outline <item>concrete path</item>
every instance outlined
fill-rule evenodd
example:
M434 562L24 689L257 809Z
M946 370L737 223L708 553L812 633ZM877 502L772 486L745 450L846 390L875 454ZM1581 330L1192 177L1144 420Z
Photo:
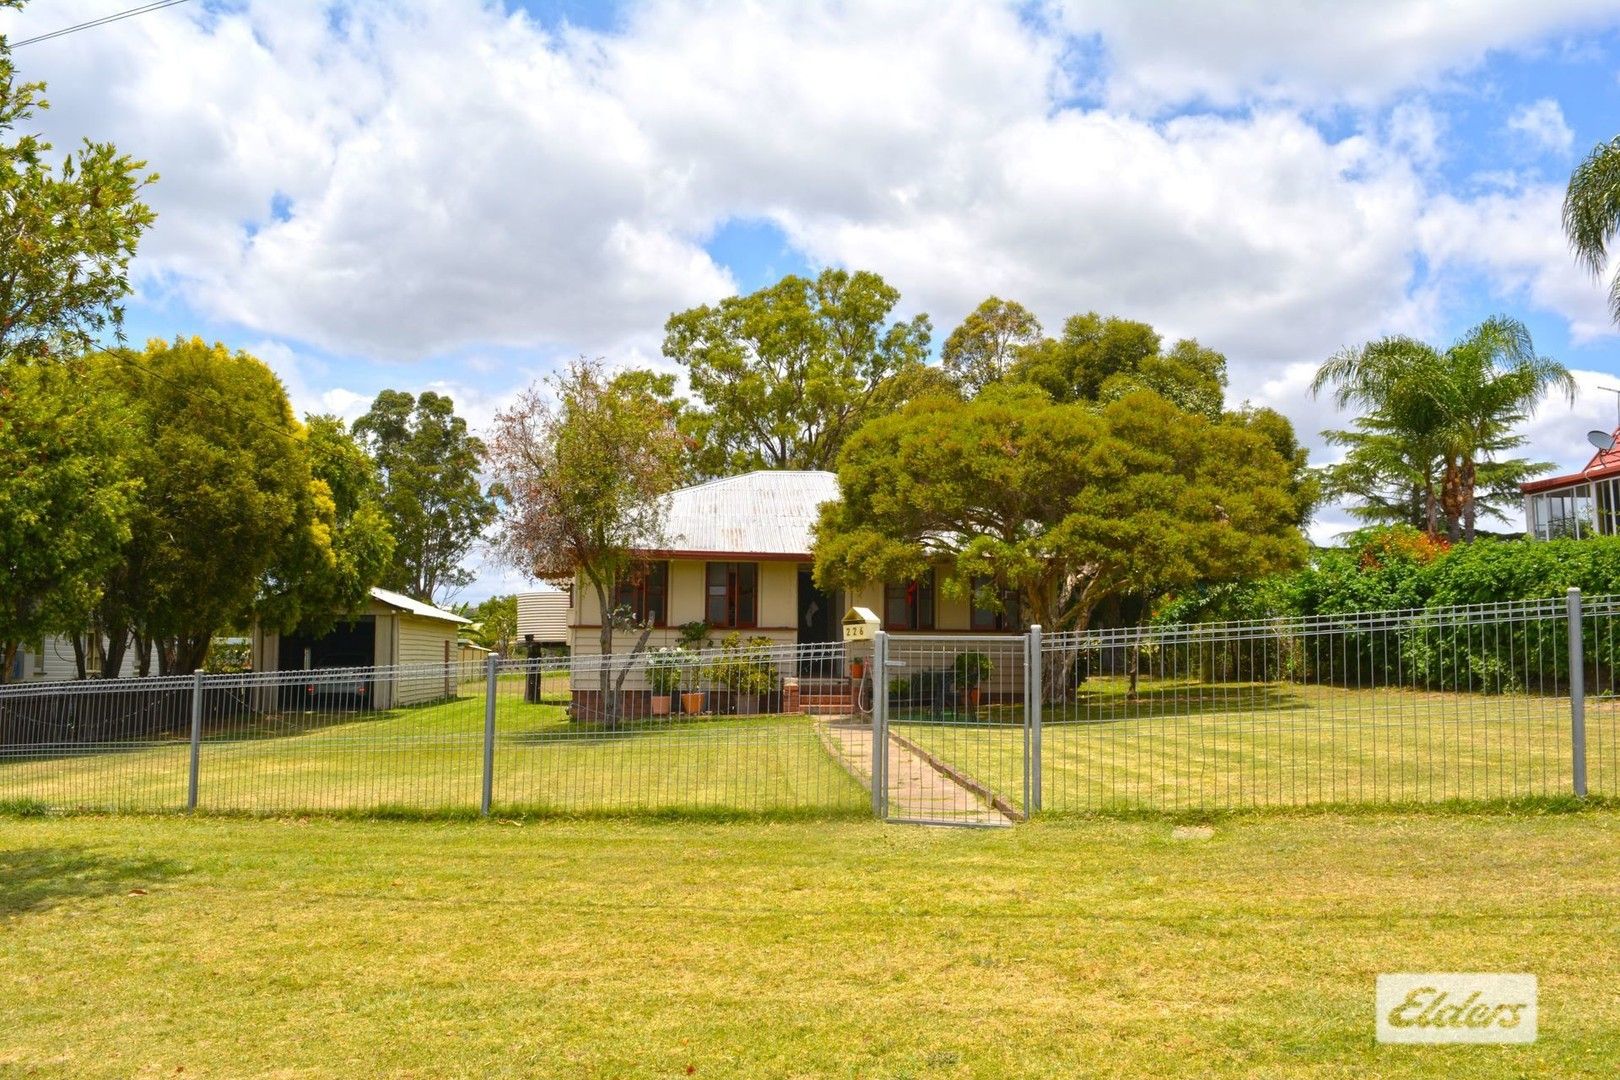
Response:
M925 757L896 739L892 733L887 746L889 814L891 818L1003 826L1011 824L1008 817L988 804L980 795L939 770ZM825 722L817 725L828 748L860 782L871 790L872 733L870 725L842 722Z

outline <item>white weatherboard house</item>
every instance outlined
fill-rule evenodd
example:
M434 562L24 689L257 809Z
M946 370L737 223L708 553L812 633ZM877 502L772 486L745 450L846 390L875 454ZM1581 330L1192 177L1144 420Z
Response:
M933 571L914 581L869 584L853 590L823 591L812 579L813 528L822 504L840 498L836 474L823 471L756 471L681 489L670 494L663 546L643 552L640 569L617 584L612 602L653 627L647 648L678 644L680 625L704 621L716 639L738 630L744 638L762 636L780 644L834 643L842 640L841 619L847 609L858 605L876 612L899 643L908 635L1015 635L1024 628L1014 601L1001 610L978 606L968 597L944 597ZM573 588L569 647L575 657L598 655L602 614L594 588L578 573ZM1005 667L995 677L1003 694L1016 690L1022 672ZM616 651L625 649L623 630L615 635Z
M555 589L519 593L516 598L517 618L515 655L522 655L528 646L566 646L569 642L570 608L573 600L567 591Z
M10 682L76 680L79 676L72 638L49 636L38 644L19 650L14 659L10 676ZM117 677L135 677L139 672L138 653L131 645L125 651ZM157 665L155 653L149 659L149 672L156 675ZM101 673L92 667L86 673L93 676Z
M322 635L280 634L255 628L252 638L252 666L255 671L291 671L342 668L391 667L397 665L453 665L459 660L458 633L470 620L390 590L372 588L369 605ZM454 691L454 676L448 668L432 677L379 680L374 687L368 681L362 692L373 708L387 708L446 697Z

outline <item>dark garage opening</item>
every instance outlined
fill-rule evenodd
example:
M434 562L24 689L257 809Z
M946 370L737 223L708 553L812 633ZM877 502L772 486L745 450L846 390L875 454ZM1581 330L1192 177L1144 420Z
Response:
M282 636L279 643L278 670L293 671L344 668L372 668L375 664L375 617L367 615L350 622L339 623L328 632L317 636L299 632ZM372 687L368 674L351 680L326 677L306 683L289 683L282 688L283 708L360 709L371 707Z

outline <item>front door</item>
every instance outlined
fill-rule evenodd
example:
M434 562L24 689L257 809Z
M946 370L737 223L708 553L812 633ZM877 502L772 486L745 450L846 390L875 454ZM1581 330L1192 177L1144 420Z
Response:
M797 641L801 644L829 643L841 640L841 621L835 596L815 587L811 571L802 569L798 572Z

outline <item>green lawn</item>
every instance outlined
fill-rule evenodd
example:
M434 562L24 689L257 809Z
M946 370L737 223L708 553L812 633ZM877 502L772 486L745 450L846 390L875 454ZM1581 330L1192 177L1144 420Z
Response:
M1569 698L1434 692L1399 689L1354 690L1325 686L1147 681L1133 698L1123 677L1088 680L1075 703L1045 707L1042 743L1043 809L1053 812L1169 811L1373 802L1390 803L1560 795L1572 790ZM971 717L948 715L939 721L900 712L892 728L1021 803L1025 752L1021 709L997 707ZM1620 707L1613 699L1590 699L1587 706L1589 787L1592 792L1620 796Z
M1134 697L1123 679L1093 678L1074 703L1046 706L1043 739L1043 808L1052 813L1109 813L1561 795L1571 791L1569 699L1526 695L1442 694L1400 689L1354 690L1281 684L1146 682ZM554 679L537 705L523 702L521 677L509 677L498 694L494 803L507 813L735 813L786 817L860 815L870 806L866 792L826 751L809 717L777 715L631 723L616 731L566 720L567 683ZM211 730L201 751L200 808L227 812L370 811L470 812L477 809L481 786L484 713L481 684L470 683L456 701L343 717L263 716ZM0 802L34 801L60 807L165 810L185 805L188 747L175 737L163 742L45 757L0 757ZM893 729L1021 804L1025 746L1020 708L998 706L935 723L897 708ZM1595 697L1588 700L1590 791L1620 796L1620 702Z
M497 808L528 813L718 812L821 816L870 812L869 795L824 749L809 717L800 716L730 717L625 724L619 731L568 722L566 683L548 687L540 705L523 702L521 679L504 680L498 696L493 800ZM262 717L209 732L200 754L199 807L210 811L274 812L374 810L477 811L481 791L485 711L480 685L454 701L312 722L298 714ZM182 738L135 747L0 761L0 802L40 802L53 807L159 810L185 806L189 748Z
M1432 1077L1612 1076L1620 1053L1620 843L1620 816L1596 810L1552 815L1259 816L1219 820L1212 840L1174 841L1164 821L1043 822L1008 831L933 830L862 823L396 822L149 817L0 818L0 1073L68 1077L182 1076L1047 1077L1108 1076ZM1372 989L1380 971L1529 971L1540 977L1540 1041L1528 1047L1381 1047L1373 1041Z

